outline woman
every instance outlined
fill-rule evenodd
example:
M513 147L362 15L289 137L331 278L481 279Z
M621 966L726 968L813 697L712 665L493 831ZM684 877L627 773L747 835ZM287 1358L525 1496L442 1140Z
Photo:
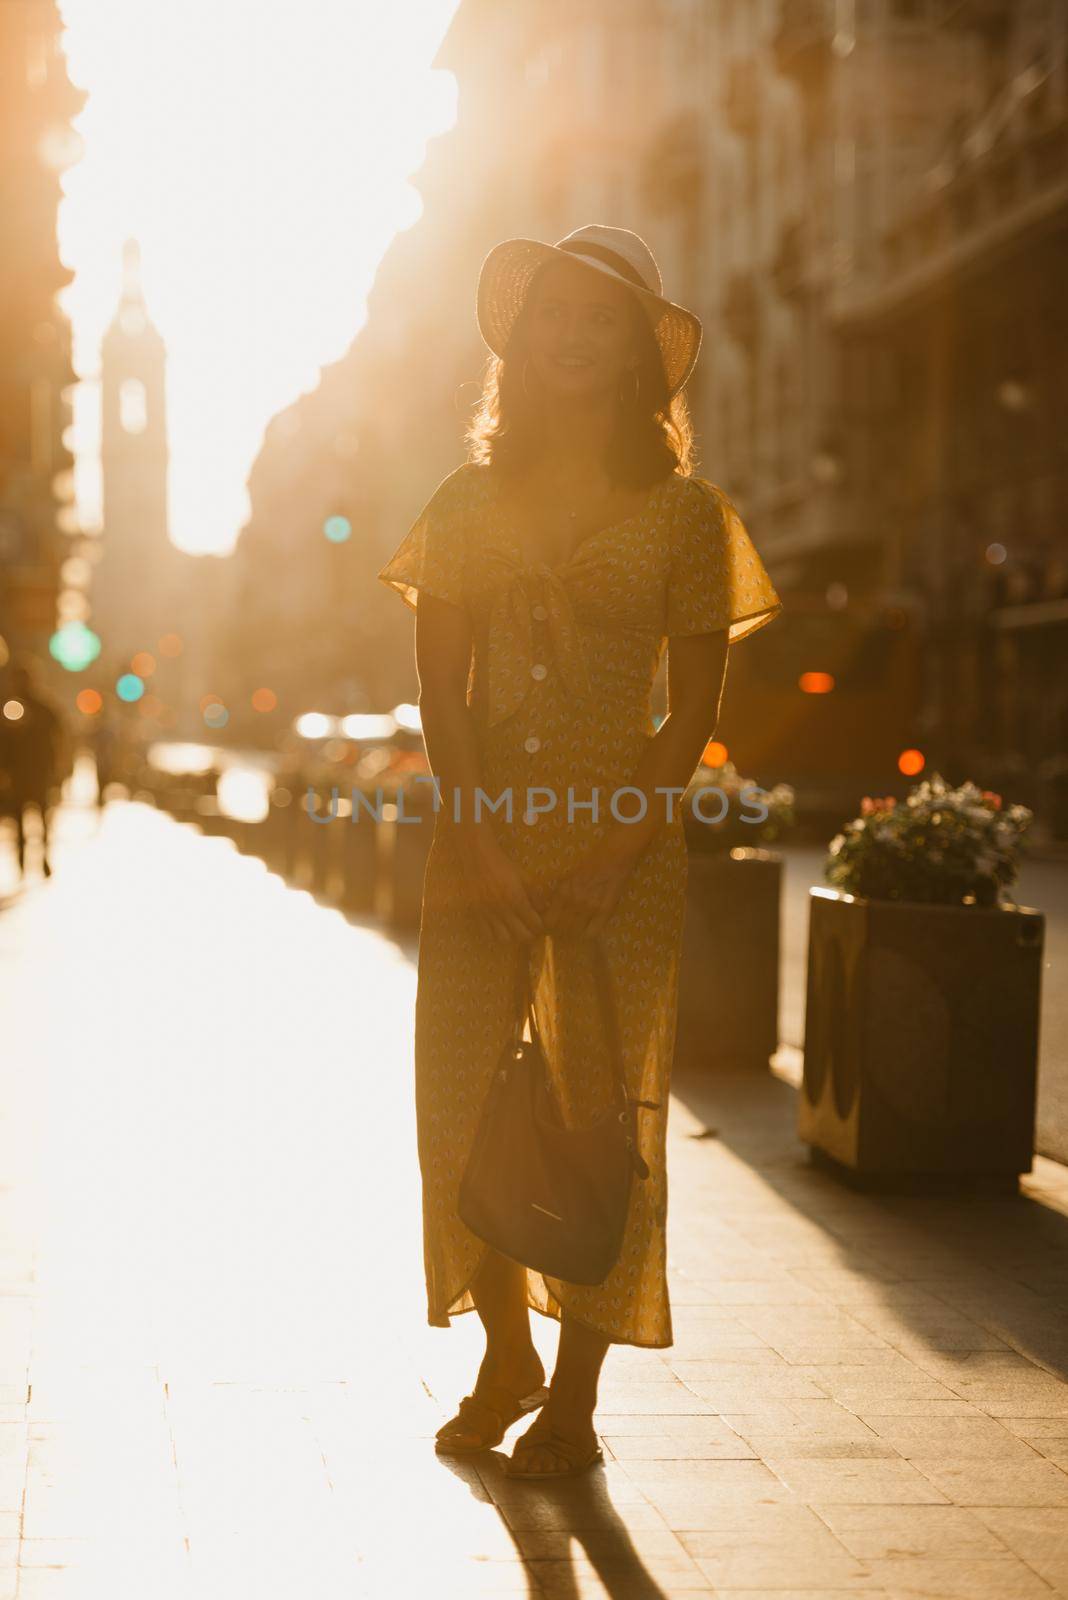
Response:
M473 457L443 480L379 577L417 609L415 644L424 740L442 795L424 885L416 1014L416 1096L429 1324L448 1327L450 1315L476 1309L486 1331L486 1350L473 1391L438 1435L438 1450L460 1455L494 1447L522 1412L543 1406L507 1464L513 1476L556 1477L582 1470L601 1456L593 1426L598 1376L610 1342L665 1348L673 1342L666 1278L666 1121L688 861L678 800L716 727L729 644L771 619L781 604L731 502L714 486L691 476L691 429L680 391L695 364L702 332L697 317L663 297L660 273L647 245L631 231L592 224L553 245L519 239L496 245L481 266L476 307L481 334L495 357L469 438ZM490 1080L512 1023L517 961L528 961L536 1016L562 1112L572 1125L586 1125L611 1104L612 1078L588 949L598 936L609 959L630 1092L658 1106L639 1112L640 1147L651 1174L633 1185L622 1254L602 1285L581 1287L541 1276L488 1249L457 1217L458 1186ZM549 1391L528 1322L530 1307L561 1321L558 1355ZM650 689L667 639L669 715L653 730ZM477 788L499 809L474 812Z

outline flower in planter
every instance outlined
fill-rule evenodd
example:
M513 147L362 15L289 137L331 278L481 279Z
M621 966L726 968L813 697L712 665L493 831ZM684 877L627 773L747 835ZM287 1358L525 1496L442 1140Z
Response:
M739 847L765 846L781 838L794 824L794 790L782 782L770 790L763 790L752 780L742 778L730 761L717 766L699 765L682 799L684 830L691 851L721 853ZM719 821L707 820L718 816L722 812ZM713 794L704 794L710 790L719 791Z
M969 781L954 789L937 773L915 786L904 801L863 797L859 815L832 839L824 869L824 880L841 891L867 898L945 904L998 905L1002 888L1011 885L1017 877L1022 840L1034 817L1031 811L1020 805L1005 806L1002 797Z

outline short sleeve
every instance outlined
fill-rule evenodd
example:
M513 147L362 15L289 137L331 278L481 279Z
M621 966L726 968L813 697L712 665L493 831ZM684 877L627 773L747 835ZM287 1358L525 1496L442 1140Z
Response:
M732 502L723 492L705 479L693 477L678 510L667 582L664 624L664 636L691 635L727 629L732 645L770 621L782 610L782 603Z
M390 559L377 575L380 580L397 592L409 607L416 610L418 592L424 592L462 607L466 606L466 587L465 576L468 516L468 479L466 463L452 472L438 485Z

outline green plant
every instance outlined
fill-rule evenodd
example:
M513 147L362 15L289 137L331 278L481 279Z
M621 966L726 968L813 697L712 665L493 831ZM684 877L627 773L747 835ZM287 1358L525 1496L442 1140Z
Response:
M733 763L727 762L717 767L699 765L682 799L684 828L689 848L694 853L723 853L738 847L765 846L778 840L794 825L794 790L788 785L780 783L770 790L763 790L754 781L740 777Z
M1021 805L1004 806L1001 796L967 782L954 789L937 773L913 788L906 799L864 797L860 814L832 839L823 872L826 882L843 892L868 898L944 904L972 904L989 907L998 904L1002 888L1014 883L1018 872L1021 842L1034 817Z

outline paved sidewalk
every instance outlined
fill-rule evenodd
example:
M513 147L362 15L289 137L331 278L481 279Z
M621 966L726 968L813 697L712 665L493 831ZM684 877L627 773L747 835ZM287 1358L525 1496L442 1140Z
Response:
M671 1124L669 1239L676 1345L663 1352L615 1349L606 1363L597 1418L608 1461L582 1480L549 1487L507 1481L497 1452L473 1464L437 1459L432 1434L470 1384L482 1343L474 1316L441 1331L425 1326L411 1088L412 951L286 887L257 864L141 805L114 805L100 826L71 808L61 816L54 875L0 909L0 1600L232 1600L522 1596L763 1597L1068 1595L1068 1172L1039 1160L1021 1198L948 1200L855 1195L810 1166L795 1133L796 1091L780 1079L677 1081ZM538 1343L551 1361L556 1326L537 1318Z

